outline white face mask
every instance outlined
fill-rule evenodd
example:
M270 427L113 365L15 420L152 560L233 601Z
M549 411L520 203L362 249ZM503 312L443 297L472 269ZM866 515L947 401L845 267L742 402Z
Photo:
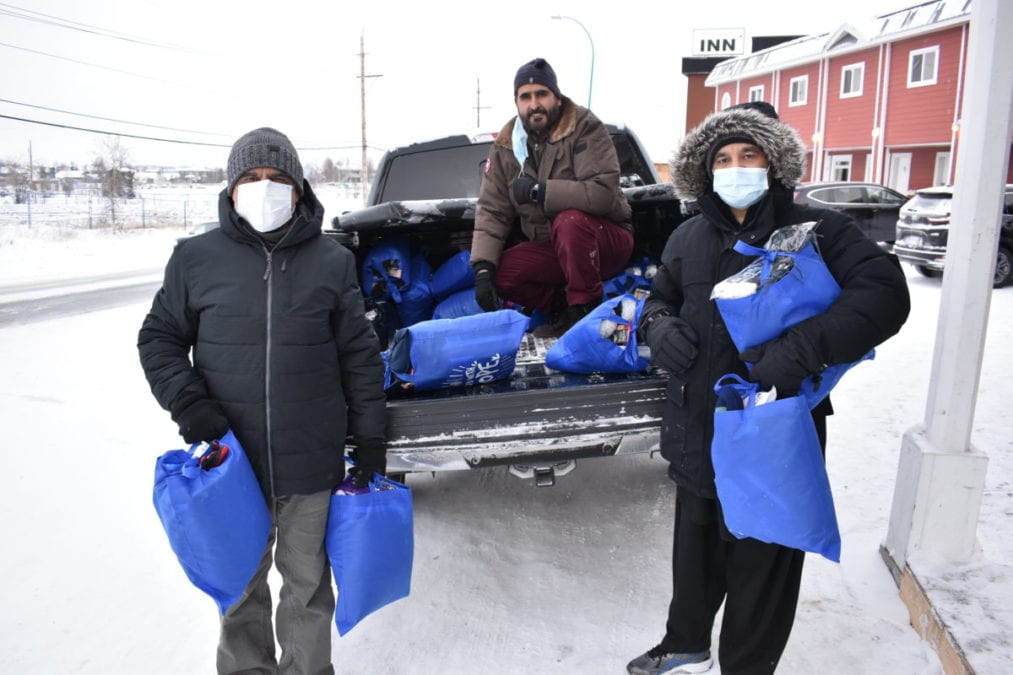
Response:
M286 223L291 218L294 211L292 200L293 186L268 180L240 184L236 189L235 210L242 217L258 232L269 232L277 229Z
M738 209L745 209L759 201L768 190L767 168L732 167L713 170L713 189L728 206Z

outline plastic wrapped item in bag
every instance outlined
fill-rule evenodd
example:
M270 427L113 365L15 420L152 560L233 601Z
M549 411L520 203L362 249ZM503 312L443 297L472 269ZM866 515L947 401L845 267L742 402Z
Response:
M553 344L546 354L545 365L554 370L577 373L638 372L648 369L649 361L640 351L637 343L636 326L644 302L631 295L624 295L605 301L580 320Z
M789 274L795 266L794 256L774 256L772 260L761 258L749 264L742 270L715 285L712 291L711 299L721 298L725 299L742 298L756 293L761 286L776 282ZM818 224L814 221L779 228L771 234L764 248L768 251L779 252L797 253L814 240L813 230ZM765 267L769 268L769 276L765 271Z
M599 326L599 333L602 338L609 339L615 344L625 346L629 341L632 326L628 323L619 323L607 318L602 320ZM632 322L635 317L638 303L634 298L626 296L614 309L614 313L626 322Z
M808 221L808 222L782 227L774 231L770 236L764 248L770 251L799 252L809 243L815 241L813 231L817 225L818 221Z

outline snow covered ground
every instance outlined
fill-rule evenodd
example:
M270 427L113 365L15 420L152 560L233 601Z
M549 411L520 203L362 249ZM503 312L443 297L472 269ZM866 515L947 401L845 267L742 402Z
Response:
M174 559L150 502L154 459L165 450L182 445L175 427L151 397L138 363L135 338L149 301L59 319L0 326L0 429L5 430L4 483L0 498L6 533L0 573L0 672L27 675L57 673L208 673L213 671L218 618L212 601L190 585ZM670 554L674 493L662 459L645 455L583 461L551 489L537 489L499 469L414 477L416 553L412 596L374 614L342 639L334 635L333 657L338 673L620 673L628 660L661 638L670 590ZM876 361L855 368L836 390L827 459L843 536L842 564L808 556L797 621L780 673L941 673L941 666L931 647L916 635L877 548L886 536L901 435L923 417L939 298L939 283L910 272L914 312L902 332L879 349ZM979 530L982 551L971 563L921 576L933 602L979 673L1013 672L1013 579L1008 561L1013 557L1013 415L1009 415L1013 288L994 291L973 443L991 459ZM33 283L37 294L53 293L40 282L131 270L150 275L166 262L179 228L113 233L0 226L0 304L12 300L11 286Z

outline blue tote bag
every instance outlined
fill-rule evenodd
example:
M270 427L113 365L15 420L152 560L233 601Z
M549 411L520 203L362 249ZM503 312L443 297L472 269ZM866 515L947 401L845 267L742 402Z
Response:
M728 530L738 538L748 537L822 555L835 563L840 561L841 540L828 476L808 403L804 397L795 396L756 405L757 385L732 374L722 377L715 386L719 407L715 410L712 460L718 497Z
M431 286L434 297L437 301L441 301L455 292L474 287L475 283L475 274L470 264L470 251L461 251L450 258L438 267L433 274Z
M428 319L432 318L434 302L430 283L432 275L431 269L424 255L420 253L414 256L410 262L410 284L399 290L398 294L400 299L396 300L400 319L403 326L409 326Z
M516 355L528 323L528 317L513 310L500 310L459 318L424 321L396 332L389 349L382 354L385 364L385 389L400 383L420 391L433 389L486 383L509 377L515 368Z
M173 550L190 582L213 598L222 614L239 599L256 571L265 550L272 525L266 502L248 459L234 434L230 430L219 442L230 449L221 464L207 470L200 467L200 458L192 456L197 444L189 450L171 450L156 460L153 496L154 505Z
M742 254L760 256L743 271L748 275L755 275L756 292L733 298L716 297L715 301L733 342L740 352L776 338L789 328L828 309L840 293L840 288L811 242L797 252L771 251L738 241L733 249ZM790 270L778 279L777 270L789 266Z
M760 257L739 274L757 287L755 293L732 298L715 297L715 301L733 342L740 352L774 339L793 326L827 310L840 294L841 289L811 242L806 243L800 251L773 251L757 247L738 241L733 248L740 253ZM799 389L811 408L825 398L847 370L862 361L874 358L874 349L857 361L830 366L817 376L808 376ZM778 274L779 269L789 269L785 274Z
M375 473L366 492L359 494L340 494L340 490L331 497L325 544L338 594L335 616L337 631L343 636L368 615L386 605L409 595L414 551L412 494L410 488Z
M433 319L446 319L481 314L485 311L478 304L475 298L475 288L467 288L450 294L438 303L433 312Z
M548 367L560 371L586 374L598 372L638 372L646 370L650 360L639 355L636 329L645 299L638 299L632 295L625 294L603 302L580 320L558 339L546 353L545 363ZM627 310L623 312L624 302Z
M401 290L411 283L411 259L408 240L399 237L377 242L364 259L361 277L363 293L366 297L381 299L391 299L398 303L402 302Z

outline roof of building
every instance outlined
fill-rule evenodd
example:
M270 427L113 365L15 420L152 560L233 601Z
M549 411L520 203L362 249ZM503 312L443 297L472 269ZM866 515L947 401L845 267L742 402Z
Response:
M814 62L825 57L844 54L965 23L969 20L971 0L932 0L852 24L844 24L832 32L802 37L773 47L723 61L715 67L706 81L706 86L714 86Z

